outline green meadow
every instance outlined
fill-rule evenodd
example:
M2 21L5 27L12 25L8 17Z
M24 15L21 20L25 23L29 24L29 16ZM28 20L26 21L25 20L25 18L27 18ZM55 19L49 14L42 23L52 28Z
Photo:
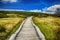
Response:
M33 21L38 27L44 35L46 39L47 40L60 40L60 17L46 16L48 17L35 17L34 16Z
M36 12L30 12L16 11L0 11L0 40L5 40L9 39L11 35L15 32L16 32L16 31L24 20L28 17L31 16L33 16L33 21L38 27L44 35L46 39L47 40L60 40L60 15L56 14L49 14Z

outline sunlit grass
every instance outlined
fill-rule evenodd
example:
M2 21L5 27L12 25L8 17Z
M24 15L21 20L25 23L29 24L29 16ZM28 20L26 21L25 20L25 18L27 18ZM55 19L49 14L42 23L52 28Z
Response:
M50 16L46 17L42 17L44 18L40 17L34 17L33 20L35 24L39 27L45 36L46 38L46 40L60 40L60 37L59 39L60 35L60 18L58 17L53 17ZM58 36L58 35L59 35L59 36Z
M20 18L22 17L18 18L0 18L0 25L4 27L6 30L6 32L0 32L0 40L3 40L7 37L12 34L17 30L19 26L25 18ZM18 24L19 24L19 25L18 26Z
M22 18L4 18L0 19L0 25L4 25L4 27L8 30L18 23L20 21L24 19Z

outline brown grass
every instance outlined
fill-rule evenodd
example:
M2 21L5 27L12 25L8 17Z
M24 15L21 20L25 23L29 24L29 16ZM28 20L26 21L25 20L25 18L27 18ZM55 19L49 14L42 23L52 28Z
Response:
M43 18L40 18L40 17L35 17L35 18L33 18L33 20L35 24L38 25L38 26L44 34L47 40L57 40L57 39L60 40L60 39L58 39L58 37L56 36L57 34L56 34L57 32L60 31L60 18L57 17L51 17L50 15L49 17L43 17ZM60 34L59 34L60 35ZM60 37L60 36L59 37Z

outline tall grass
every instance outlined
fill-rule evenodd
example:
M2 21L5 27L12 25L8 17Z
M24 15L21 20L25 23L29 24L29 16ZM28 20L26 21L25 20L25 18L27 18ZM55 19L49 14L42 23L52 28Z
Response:
M46 17L42 17L44 18L40 17L34 17L33 20L35 24L39 27L44 35L45 35L46 39L47 40L60 40L60 18L58 17L53 17L50 16Z
M0 40L4 40L10 37L19 27L23 20L26 18L28 15L26 15L24 14L25 12L20 12L20 11L19 12L18 11L0 11L0 25L2 25L2 26L0 26L1 30L0 30ZM2 31L4 27L6 32ZM1 31L2 31L2 32Z
M0 40L4 40L8 38L17 30L24 19L25 18L0 18L0 25L3 25L1 26L0 27L3 32L0 31ZM3 28L5 28L6 32L3 31Z

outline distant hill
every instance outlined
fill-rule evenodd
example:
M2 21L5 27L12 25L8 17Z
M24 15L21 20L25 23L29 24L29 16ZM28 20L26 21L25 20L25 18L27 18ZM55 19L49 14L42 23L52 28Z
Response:
M55 14L60 15L60 11L56 11Z
M57 11L53 14L56 14L54 15L60 17L60 10L58 11Z

